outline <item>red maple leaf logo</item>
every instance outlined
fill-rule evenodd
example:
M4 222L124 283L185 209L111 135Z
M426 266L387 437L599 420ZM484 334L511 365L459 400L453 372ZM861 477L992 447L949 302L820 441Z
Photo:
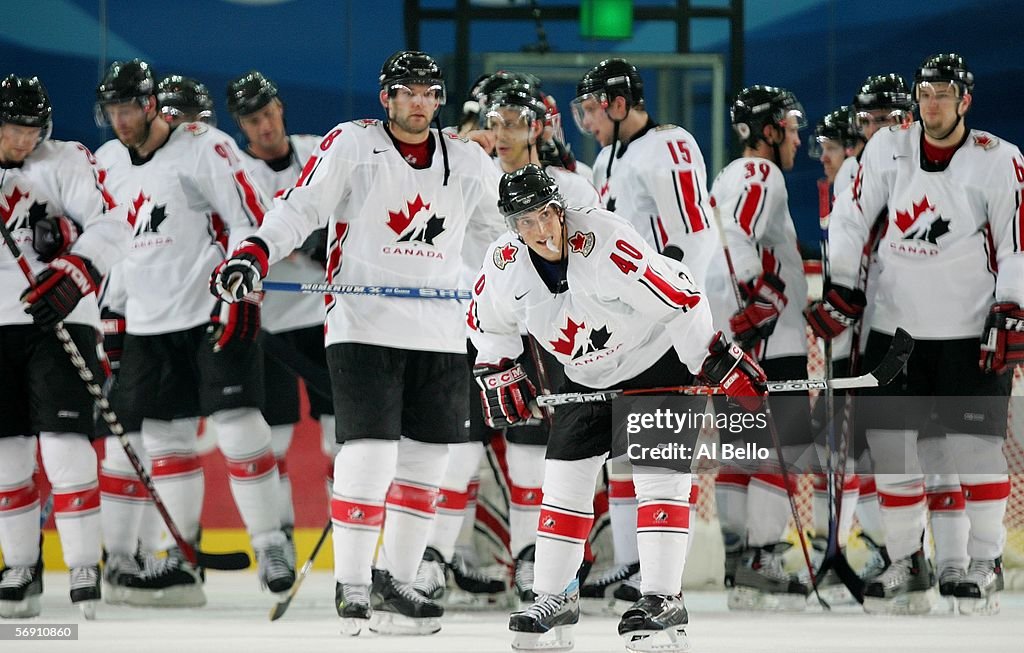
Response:
M149 197L144 195L143 191L140 189L139 195L132 201L132 206L129 212L128 218L130 225L135 226L139 210L146 201L150 199Z
M581 252L583 248L585 242L585 238L581 231L577 231L569 240L569 244L573 252Z
M15 207L21 199L29 198L29 193L24 193L16 186L10 195L4 195L4 206L0 206L0 214L6 225L14 211Z
M388 211L389 218L387 224L396 234L401 235L412 221L417 214L422 210L429 210L430 205L424 202L418 193L416 198L411 202L406 201L407 213L400 210L397 212Z
M913 215L904 211L897 211L895 223L902 232L905 232L915 223L922 213L929 209L934 210L934 206L930 205L928 198L924 195L920 203L914 202L912 210Z
M585 327L585 322L575 323L571 317L566 317L567 322L566 327L560 329L565 338L561 338L555 341L549 341L555 351L566 356L571 356L574 349L574 342L576 334Z
M499 253L502 261L506 263L511 263L515 261L516 255L518 250L510 244L506 244L504 247L500 248Z

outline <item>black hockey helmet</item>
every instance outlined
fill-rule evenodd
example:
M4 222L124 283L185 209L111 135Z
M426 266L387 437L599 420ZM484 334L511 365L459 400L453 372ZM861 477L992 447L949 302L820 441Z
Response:
M48 138L52 130L52 107L46 89L38 77L24 78L12 74L0 81L0 124L7 123L40 128L40 142Z
M941 81L953 83L958 87L961 97L966 93L973 93L974 83L974 75L968 68L964 59L961 55L954 53L945 53L929 56L915 72L913 96L916 101L918 97L918 90L921 84Z
M497 91L506 86L514 84L534 89L540 89L540 80L532 74L507 71L499 71L494 73L481 75L473 84L463 105L463 113L460 124L475 120L481 125L489 109L490 98Z
M160 80L156 87L156 94L161 111L166 114L186 116L193 120L215 124L214 105L208 89L204 84L193 78L179 75L169 75Z
M128 61L115 61L108 68L103 78L96 88L96 98L95 113L96 121L99 126L107 125L107 121L103 107L108 104L114 104L135 101L145 107L149 97L155 94L155 82L152 70L148 63L139 59L135 59Z
M228 83L226 91L226 102L229 113L237 120L239 116L249 115L263 108L278 96L278 89L275 83L258 70L251 70Z
M544 121L548 113L547 107L539 90L534 86L514 82L500 88L490 95L487 110L487 116L503 107L519 109L529 124L537 120Z
M644 105L644 93L643 82L636 67L624 59L618 58L613 58L602 61L586 73L577 84L576 94L577 100L587 95L603 95L609 101L615 97L621 96L625 98L629 107Z
M817 123L815 127L815 137L808 147L808 153L810 157L816 159L821 156L824 144L828 141L839 143L844 148L851 148L855 146L859 138L851 122L851 106L843 105L823 116Z
M909 112L913 107L913 101L909 87L903 77L894 73L870 76L864 82L853 99L853 107L855 111L864 111L880 109L889 109Z
M387 91L390 97L397 86L405 86L411 83L427 85L437 87L440 104L444 104L446 99L445 85L443 72L433 57L422 51L405 50L396 52L389 57L382 66L379 77L380 88Z
M503 175L499 181L498 194L498 208L505 218L506 223L510 230L518 233L516 226L518 218L529 212L553 203L563 210L565 205L556 183L540 166L531 163L517 170Z
M732 126L744 145L755 147L758 141L763 139L763 125L771 125L784 130L788 116L796 116L798 128L806 126L806 115L802 106L794 94L787 90L779 87L760 85L755 85L742 89L734 99L730 108L730 119Z

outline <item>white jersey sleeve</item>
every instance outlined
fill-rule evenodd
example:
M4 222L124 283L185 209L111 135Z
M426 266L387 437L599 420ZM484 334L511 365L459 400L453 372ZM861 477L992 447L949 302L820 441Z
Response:
M583 175L555 166L549 166L544 169L555 181L568 207L580 208L601 207L600 198L593 184Z
M845 158L836 174L833 184L833 195L837 196L842 192L851 186L856 175L859 164L857 157L852 156Z

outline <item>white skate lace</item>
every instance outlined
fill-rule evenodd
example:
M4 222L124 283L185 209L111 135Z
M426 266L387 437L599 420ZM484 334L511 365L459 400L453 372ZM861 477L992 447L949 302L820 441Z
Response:
M4 573L3 578L0 582L0 588L19 588L29 585L33 579L33 567L10 567Z
M521 560L516 564L514 581L517 588L524 590L531 589L534 581L534 562L527 560Z
M94 587L98 584L99 575L97 566L81 566L70 569L70 589L77 589Z
M274 579L287 577L293 573L287 553L282 545L272 544L257 550L258 574L259 578L265 583Z
M981 587L988 585L996 568L995 560L972 560L965 575L963 580L968 583L973 583Z
M759 553L760 567L756 569L757 573L768 578L787 582L793 578L784 568L782 556L766 551Z
M538 621L542 621L560 611L567 601L565 595L545 595L538 597L536 601L522 613L533 618Z
M889 588L902 584L909 575L912 567L912 562L909 557L895 561L873 581L879 583L884 587Z
M110 581L120 575L136 576L141 573L141 569L135 556L131 555L118 554L114 554L109 556L104 566L104 575Z
M964 580L965 574L964 570L958 567L948 566L941 569L938 576L940 583L957 582Z
M622 585L632 587L639 590L641 585L641 575L639 571L630 576L622 582Z
M369 605L369 588L364 585L354 585L342 584L343 602L347 605Z
M410 585L418 592L426 596L433 594L436 590L446 585L446 581L444 569L441 562L431 560L422 560L418 568L416 577Z
M452 566L455 567L460 575L467 578L484 583L493 581L494 579L486 575L480 570L476 568L471 568L460 555L456 553L453 557Z
M607 569L592 582L588 582L587 585L594 586L607 586L617 582L625 581L631 577L631 572L630 565L623 564Z
M416 604L430 604L433 603L415 588L413 583L402 583L397 581L392 578L392 583L396 591L404 598Z

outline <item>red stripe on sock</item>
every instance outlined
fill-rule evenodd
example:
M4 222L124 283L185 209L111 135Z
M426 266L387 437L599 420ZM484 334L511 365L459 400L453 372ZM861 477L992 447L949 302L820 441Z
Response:
M637 514L637 530L643 529L688 528L690 511L689 506L684 504L665 502L653 502L649 503L640 503Z
M689 496L689 504L694 505L699 501L700 493L700 486L696 484L692 484Z
M884 508L896 508L913 506L925 502L925 496L923 492L918 494L910 495L898 495L882 492L878 492L878 497L879 505Z
M757 473L752 476L752 479L764 484L775 487L785 492L786 490L786 485L784 476L781 474Z
M728 485L746 488L750 482L751 476L740 472L720 471L717 476L715 481L716 485Z
M964 493L959 489L952 491L927 493L928 505L929 510L933 512L949 512L962 511L965 507L965 500Z
M435 504L438 493L438 489L396 482L393 482L389 489L386 501L387 505L408 509L427 514L435 514Z
M135 476L120 475L113 472L101 471L99 477L99 487L102 494L121 499L135 501L145 501L150 498L144 484Z
M201 472L201 463L199 457L194 454L188 454L184 455L176 454L154 457L152 461L152 470L151 474L154 479L161 478L165 478L196 473Z
M610 479L608 483L608 495L610 500L635 498L636 494L634 485L632 479L618 480L612 480Z
M542 502L543 496L542 489L538 487L522 487L514 485L510 487L510 500L513 505L528 506L540 506Z
M100 506L100 494L98 484L85 489L73 492L54 492L54 512L59 518L62 514L77 513L98 510Z
M279 477L285 477L288 475L287 466L287 462L285 457L275 458Z
M331 516L334 521L349 525L367 527L379 527L383 525L385 512L385 505L353 501L334 497L331 501Z
M468 504L468 492L460 492L450 489L442 488L438 491L436 504L438 509L453 511L464 511Z
M1004 500L1008 498L1010 493L1010 481L999 481L1001 482L973 485L962 484L963 496L966 501L981 501Z
M479 479L471 480L467 488L467 498L468 502L475 502L477 498L479 490L480 483Z
M865 497L876 494L877 492L875 477L872 475L861 477L860 488L860 496Z
M0 491L0 512L20 510L31 506L39 502L39 494L38 489L34 483L30 479L28 484L11 490Z
M541 507L538 523L538 535L547 535L562 539L568 539L581 543L586 540L593 522L593 515L565 512L553 507Z
M268 449L247 459L226 459L227 467L229 475L232 479L248 481L264 477L277 468L277 461L272 451Z

